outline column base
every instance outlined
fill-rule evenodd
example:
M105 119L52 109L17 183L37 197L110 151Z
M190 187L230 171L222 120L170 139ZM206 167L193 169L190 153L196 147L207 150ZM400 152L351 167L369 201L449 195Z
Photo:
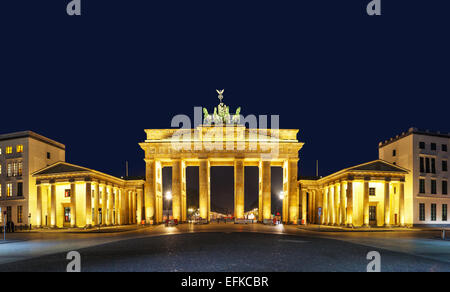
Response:
M384 227L386 228L390 228L393 226L389 224L385 224Z

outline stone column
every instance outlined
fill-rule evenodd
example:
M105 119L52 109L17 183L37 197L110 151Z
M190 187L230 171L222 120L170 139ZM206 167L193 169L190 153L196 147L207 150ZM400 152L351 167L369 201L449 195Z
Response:
M137 192L137 224L141 224L142 220L142 205L143 195L143 191L142 189L138 189Z
M50 201L51 209L51 213L50 217L51 227L54 228L57 226L56 207L56 187L55 183L52 183L50 189L51 187L51 203Z
M162 167L161 162L156 160L155 163L155 174L154 179L155 177L155 184L154 182L155 188L155 214L154 218L155 222L159 223L163 221L163 202L164 200L162 192L163 187L162 174Z
M71 211L70 216L71 214L71 227L75 227L77 226L76 221L76 214L77 209L76 200L77 200L76 195L76 184L75 182L71 182L71 189L70 193L71 197L70 199L71 205L70 204Z
M119 193L119 188L116 188L115 191L114 204L115 202L114 210L115 208L115 225L119 225L120 219L120 210Z
M206 159L200 159L199 174L199 201L200 217L204 219L210 220L210 191L210 162Z
M298 176L298 167L297 162L298 164L298 159L292 159L287 163L289 163L288 168L289 192L288 197L289 195L289 222L294 224L298 224L299 216L299 199ZM268 190L270 195L270 185ZM269 180L270 182L270 177Z
M333 221L334 215L334 211L333 198L332 187L330 186L327 187L328 191L328 217L327 215L328 220L328 224L331 225L335 222Z
M132 224L133 222L133 191L129 191L128 194L128 202L127 206L128 212L127 210L128 218L128 224Z
M107 209L106 224L108 225L112 225L113 204L113 190L111 186L108 186L107 189Z
M181 178L181 220L182 222L186 222L187 218L187 204L186 185L186 165L185 161L182 161L181 168L182 171L180 172L182 173Z
M364 226L368 227L369 225L369 179L365 179L364 183L363 202L363 222Z
M107 187L105 184L102 188L102 194L101 192L102 200L101 205L102 205L101 209L102 209L101 215L102 222L102 226L105 226L107 223Z
M120 192L119 196L120 210L120 225L125 225L125 198L124 193L125 193L124 189L121 189Z
M236 159L234 163L234 190L235 194L234 207L234 212L235 218L244 218L244 200L245 202L244 180L245 170L244 163L243 159Z
M283 189L284 197L282 203L282 222L286 225L289 221L289 171L289 162L290 161L286 160L283 163Z
M404 202L404 182L402 181L400 181L399 186L399 222L401 227L405 226L405 221Z
M386 178L384 185L384 209L385 225L386 227L390 226L390 178Z
M182 170L181 161L180 159L175 159L172 163L172 204L173 218L179 221L181 221L181 184Z
M38 228L42 227L42 194L41 185L39 184L37 184L37 199L36 218L36 225ZM0 214L0 216L3 216L3 214Z
M322 190L322 195L323 195L322 199L323 205L322 224L324 224L324 225L328 223L328 191L326 186L324 186Z
M341 180L340 185L340 223L341 225L345 225L346 223L346 219L345 202L345 195L344 188L344 184Z
M338 184L336 181L333 186L334 188L334 221L334 225L338 225L340 224L339 219L340 218L339 211L340 210L339 203L339 195Z
M155 165L155 160L146 160L146 172L145 191L144 198L146 223L149 224L151 219L157 219L155 215L155 207L156 197L155 192L156 188Z
M319 185L318 192L318 204L317 204L320 209L321 207L321 212L320 217L318 213L317 215L317 224L323 224L324 212L324 194L323 190Z
M353 227L353 183L350 179L347 183L347 226L349 227Z
M137 223L137 193L138 192L134 191L132 193L132 223L135 224Z
M98 209L100 208L100 186L98 182L95 187L94 200L94 214L93 223L95 226L99 225L99 213Z
M92 195L91 184L90 182L86 182L85 187L86 185L86 225L87 227L91 227L92 225Z
M260 161L259 165L258 169L259 169L258 189L258 220L259 222L263 222L263 201L262 182L262 165ZM289 194L285 194L285 196L287 195Z
M123 193L123 200L124 220L124 224L129 224L129 192L128 190L124 190Z
M306 190L302 190L302 212L301 216L302 222L304 222L306 225L307 219L307 194Z
M262 195L263 220L267 219L271 219L271 166L270 161L263 161L261 162L262 172Z

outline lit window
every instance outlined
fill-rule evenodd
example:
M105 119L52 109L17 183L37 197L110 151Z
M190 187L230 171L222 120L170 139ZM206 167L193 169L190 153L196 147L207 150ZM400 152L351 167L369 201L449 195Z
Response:
M13 147L10 146L6 147L6 154L12 154L12 148Z
M7 176L10 177L12 176L12 167L11 163L8 163L7 166Z
M21 176L22 176L23 170L23 164L24 163L20 162L18 164L18 175Z
M2 153L2 149L0 147L0 156Z
M18 166L17 162L14 162L13 165L13 176L17 176L18 174Z
M23 151L23 145L17 145L16 150L17 153L22 153Z
M0 198L2 195L2 185L0 183ZM0 215L0 217L1 217L1 216Z
M2 173L2 165L0 163L0 176Z
M71 191L70 189L66 189L65 192L65 196L66 198L71 197L71 196L70 190Z
M12 197L12 185L13 184L9 183L7 185L7 197Z

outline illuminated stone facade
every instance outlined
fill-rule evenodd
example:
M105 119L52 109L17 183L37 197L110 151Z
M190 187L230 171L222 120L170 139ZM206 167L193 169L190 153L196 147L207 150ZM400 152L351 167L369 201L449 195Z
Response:
M244 218L244 166L259 166L259 220L271 219L271 166L283 167L283 189L285 194L283 205L283 222L297 223L299 214L299 197L297 181L298 161L298 153L304 144L297 140L298 130L272 129L251 129L238 125L230 126L200 126L194 129L146 129L147 139L140 145L145 152L146 171L145 188L145 211L146 221L154 220L158 223L162 221L163 200L162 187L162 167L172 167L172 190L173 214L174 218L182 222L186 221L186 166L199 166L199 201L200 217L210 220L210 171L211 166L234 166L235 218Z
M302 221L306 223L325 224L329 225L358 227L365 226L405 226L405 177L408 173L408 170L382 160L378 160L348 168L322 178L299 179L299 184L301 192L301 211ZM319 209L321 210L319 218Z
M65 145L31 131L18 132L0 135L0 210L1 212L0 221L3 225L4 220L12 222L17 226L26 225L35 225L36 193L35 178L31 175L34 172L56 162L65 160ZM5 217L2 212L7 212Z
M127 180L118 178L93 170L64 162L58 162L36 172L32 175L36 180L36 208L34 220L36 227L80 227L105 226L131 224L138 224L142 221L143 207L143 200L144 180Z
M379 143L379 158L390 162L402 167L406 168L410 171L406 177L405 184L406 222L415 226L449 226L448 209L450 205L449 183L450 179L450 172L448 168L450 139L450 133L433 132L425 130L420 130L416 128L410 128L409 130L388 140Z

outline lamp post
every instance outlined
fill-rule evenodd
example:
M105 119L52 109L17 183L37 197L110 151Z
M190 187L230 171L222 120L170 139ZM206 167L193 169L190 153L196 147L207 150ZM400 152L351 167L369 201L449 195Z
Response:
M172 193L169 191L167 192L166 193L165 199L167 200L167 221L166 221L168 225L169 219L169 209L170 201L172 198Z

